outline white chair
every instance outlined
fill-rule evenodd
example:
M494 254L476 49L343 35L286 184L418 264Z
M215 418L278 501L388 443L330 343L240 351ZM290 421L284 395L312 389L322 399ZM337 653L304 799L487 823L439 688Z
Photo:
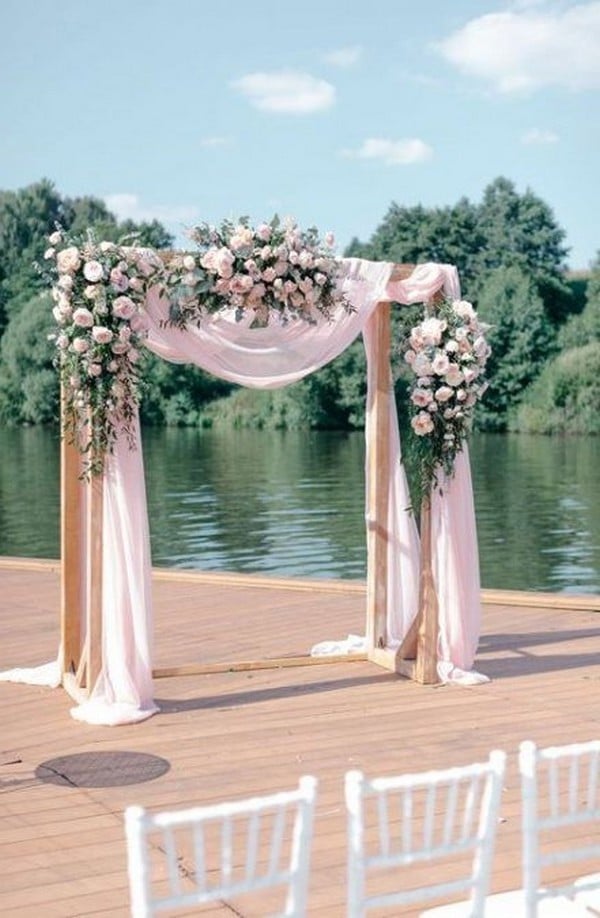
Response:
M496 828L506 757L503 751L493 751L486 762L447 769L387 778L366 779L360 771L347 772L345 786L348 820L348 918L363 918L369 909L391 906L408 906L424 900L466 892L471 892L473 914L479 914L488 891ZM458 879L435 881L436 862L453 856L469 860L463 874ZM428 864L432 881L414 888L398 880L402 869ZM367 888L378 883L383 887L382 891L370 893Z
M600 840L597 835L600 824L600 741L540 749L531 740L520 744L519 756L522 806L522 889L489 896L482 911L476 913L467 902L447 905L426 912L427 918L465 918L479 915L492 918L575 918L591 915L587 905L600 911L600 874L591 874L558 886L542 886L542 871L553 866L600 857ZM588 834L584 842L575 843L564 834L571 827L594 825L596 841Z
M133 918L147 918L169 909L194 906L251 893L269 890L279 893L285 904L279 916L305 916L314 811L317 783L315 777L303 776L297 789L265 796L183 810L152 814L137 806L129 807L125 813L131 907Z

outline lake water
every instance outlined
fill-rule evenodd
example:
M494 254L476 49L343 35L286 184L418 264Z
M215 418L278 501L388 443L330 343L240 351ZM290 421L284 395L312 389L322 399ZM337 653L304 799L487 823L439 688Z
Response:
M366 560L364 514L364 435L360 433L230 431L219 432L190 429L150 429L143 432L153 560L155 565L308 577L364 578ZM475 435L471 447L482 583L485 588L600 593L600 438L550 438L509 435ZM54 430L36 429L0 429L0 555L57 558L59 553L59 443Z

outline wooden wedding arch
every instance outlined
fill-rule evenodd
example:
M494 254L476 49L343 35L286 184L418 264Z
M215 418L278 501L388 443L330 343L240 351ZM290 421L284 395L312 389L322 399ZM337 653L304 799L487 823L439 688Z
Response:
M392 649L388 644L386 613L388 582L388 549L389 427L389 402L394 397L390 358L391 346L391 302L381 300L374 310L375 355L372 405L369 428L369 457L367 503L367 546L366 653L322 657L300 656L254 661L237 661L212 664L192 664L153 670L154 677L236 670L306 665L364 659L423 684L438 683L437 654L439 631L438 608L431 563L431 509L429 497L423 500L420 519L421 561L418 614L400 646ZM89 696L102 668L102 583L103 475L82 480L82 453L63 435L61 449L61 661L63 686L76 701L82 702ZM410 277L415 265L394 265L390 281L400 281Z

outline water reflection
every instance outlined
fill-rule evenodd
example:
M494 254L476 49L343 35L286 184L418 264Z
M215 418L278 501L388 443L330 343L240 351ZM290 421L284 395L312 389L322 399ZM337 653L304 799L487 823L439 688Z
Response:
M143 431L153 562L160 565L313 577L364 578L366 558L364 515L364 436L360 433L166 430L156 429ZM474 438L471 448L483 586L493 588L600 593L600 438L570 439L483 435ZM57 557L59 533L58 448L56 432L34 429L0 430L0 555Z

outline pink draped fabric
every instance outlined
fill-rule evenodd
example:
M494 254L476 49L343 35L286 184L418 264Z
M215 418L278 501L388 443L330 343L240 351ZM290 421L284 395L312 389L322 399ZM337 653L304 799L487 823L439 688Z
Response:
M275 389L300 379L337 357L362 331L368 362L367 437L372 396L373 346L370 319L378 302L389 299L404 304L426 301L442 288L451 296L459 296L458 273L451 265L419 265L407 280L390 282L394 265L355 259L343 259L343 288L354 309L349 313L340 307L331 321L319 320L313 326L300 321L283 324L274 318L265 328L250 328L250 318L237 323L233 312L207 317L200 327L182 331L166 324L168 305L154 289L147 298L148 348L170 361L193 363L218 376L246 386ZM122 437L107 464L104 486L103 579L103 670L89 700L72 711L74 717L85 722L111 725L142 720L156 711L152 698L151 607L150 557L141 442L133 452ZM469 675L479 636L480 606L476 533L467 452L458 461L456 474L432 500L433 566L440 608L439 673L446 680ZM390 403L390 460L387 630L390 644L401 641L416 614L418 602L419 542L414 516L408 511L409 495L401 458L397 416L393 398Z

